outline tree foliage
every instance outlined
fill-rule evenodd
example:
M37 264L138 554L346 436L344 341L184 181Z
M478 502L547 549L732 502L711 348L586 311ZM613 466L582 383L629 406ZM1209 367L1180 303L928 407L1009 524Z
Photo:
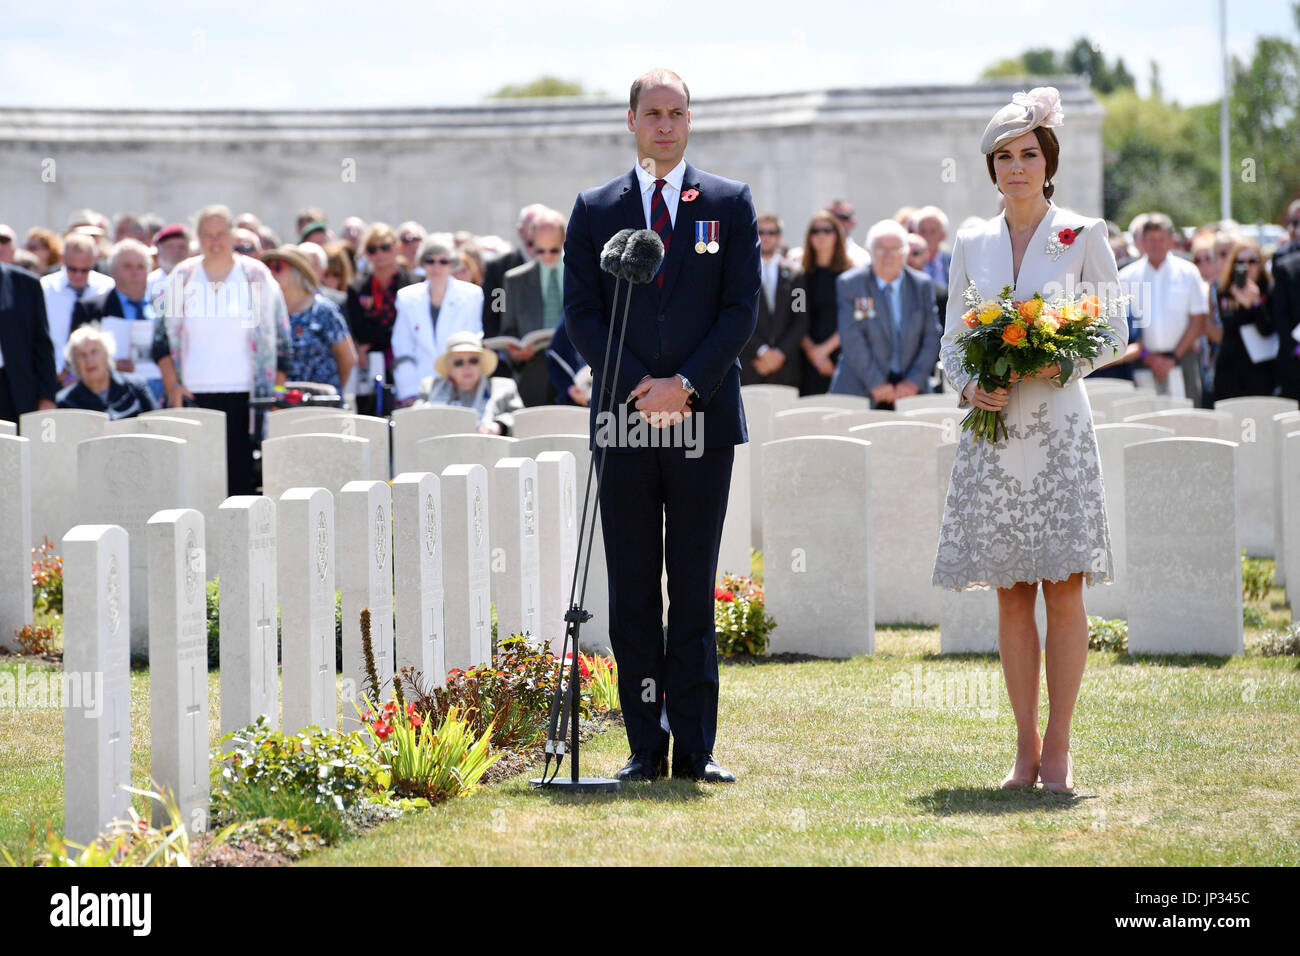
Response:
M589 94L581 82L567 80L549 75L544 75L525 83L519 84L506 84L490 95L489 98L537 98L580 96Z

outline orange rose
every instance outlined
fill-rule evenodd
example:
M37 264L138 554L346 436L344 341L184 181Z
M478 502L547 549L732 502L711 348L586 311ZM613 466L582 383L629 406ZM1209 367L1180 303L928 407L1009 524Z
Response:
M979 324L978 316L975 310L971 309L963 314L962 319L967 326L972 328Z
M1032 323L1041 313L1043 309L1043 303L1041 299L1034 299L1015 303L1019 315L1027 322Z
M1002 336L1002 340L1007 344L1013 346L1018 346L1022 344L1026 335L1026 328L1016 323L1007 326Z
M1096 318L1100 315L1102 308L1102 304L1098 296L1094 295L1090 295L1083 298L1079 306L1080 310L1084 314L1091 318Z

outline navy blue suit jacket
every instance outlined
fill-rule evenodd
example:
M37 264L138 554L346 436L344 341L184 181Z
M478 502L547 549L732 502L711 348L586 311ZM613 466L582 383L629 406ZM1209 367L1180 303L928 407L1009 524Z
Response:
M38 279L21 269L0 262L0 348L13 402L19 414L36 410L39 400L46 399L53 401L58 390L52 341L50 336L43 292Z
M566 329L575 346L593 370L592 431L595 435L598 403L606 411L623 402L643 377L667 378L681 372L699 393L690 403L705 448L734 445L748 440L741 396L739 355L756 327L761 272L756 217L748 186L695 169L687 162L681 190L698 190L693 201L679 201L670 248L660 268L665 279L661 290L654 281L633 286L618 382L601 382L615 281L599 267L599 254L608 239L623 228L646 229L639 181L635 170L578 195L569 222L565 245L564 308ZM716 220L719 224L719 253L695 252L695 221ZM621 319L625 283L616 320ZM609 374L613 374L616 356L611 354ZM603 403L595 400L604 391Z

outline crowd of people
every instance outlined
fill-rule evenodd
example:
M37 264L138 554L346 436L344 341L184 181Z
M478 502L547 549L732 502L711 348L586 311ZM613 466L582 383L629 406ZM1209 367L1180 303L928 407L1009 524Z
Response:
M463 232L430 232L413 220L394 226L348 217L335 234L322 209L304 208L296 219L294 241L285 243L255 215L212 205L199 211L192 226L152 216L77 210L62 231L33 226L23 239L0 223L0 257L7 287L0 333L0 420L45 407L90 408L121 418L154 408L194 404L227 412L232 493L252 491L250 399L297 383L356 396L359 411L389 410L375 395L376 379L388 388L396 408L421 403L462 405L476 410L484 433L509 434L514 409L541 404L589 404L592 372L565 332L563 302L565 215L535 203L520 210L514 242ZM892 408L896 399L939 387L938 350L949 296L950 222L936 206L907 207L861 232L852 204L837 198L811 216L794 246L777 214L758 214L762 280L756 331L740 357L743 384L790 384L806 396L829 392L867 396L877 408ZM1300 209L1299 199L1286 212L1287 235L1274 248L1264 247L1232 221L1183 230L1158 211L1137 216L1125 231L1108 222L1110 244L1132 296L1130 344L1120 361L1093 374L1133 379L1201 406L1239 395L1300 394Z

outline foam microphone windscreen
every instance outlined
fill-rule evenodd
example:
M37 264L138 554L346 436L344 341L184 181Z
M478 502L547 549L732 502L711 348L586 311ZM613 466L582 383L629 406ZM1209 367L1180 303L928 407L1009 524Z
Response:
M664 257L665 252L662 240L654 230L643 229L635 232L628 240L621 261L622 276L632 283L647 283L654 277Z
M634 234L635 230L628 228L615 233L606 243L602 250L600 258L600 266L602 270L617 277L621 277L621 261L629 238Z

